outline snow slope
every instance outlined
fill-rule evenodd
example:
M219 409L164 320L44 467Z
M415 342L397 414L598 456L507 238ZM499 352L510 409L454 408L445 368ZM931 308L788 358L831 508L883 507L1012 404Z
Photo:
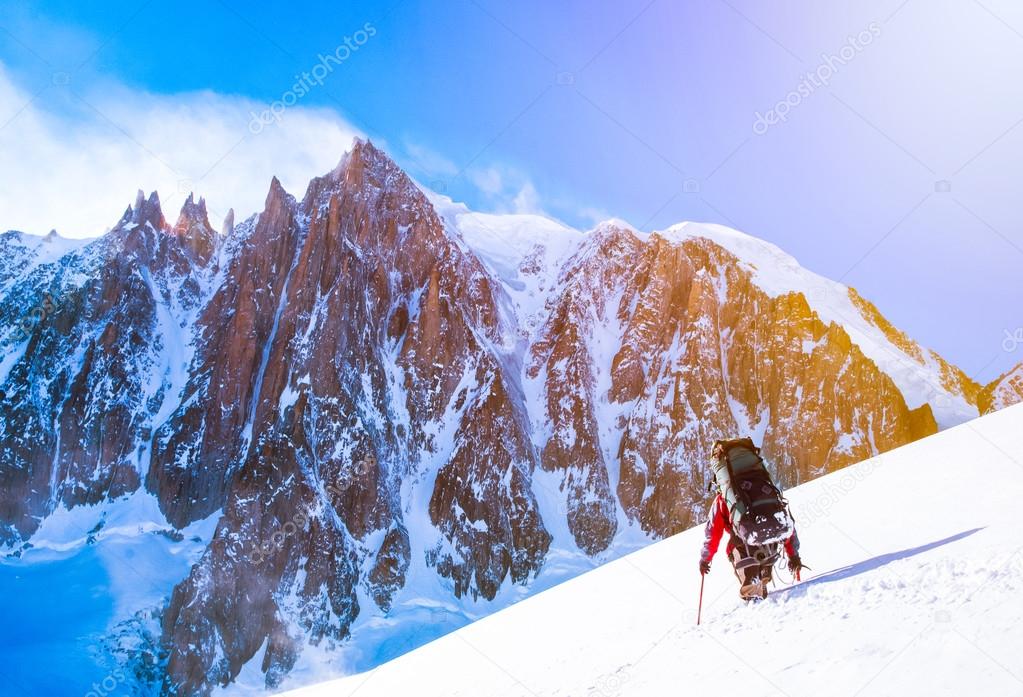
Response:
M725 685L742 686L743 694L793 697L827 695L1023 695L1023 554L1017 514L1023 490L1023 405L1017 405L959 426L789 491L801 537L803 560L814 569L797 585L779 588L760 606L743 607L727 561L720 552L705 586L702 627L694 624L700 578L695 568L703 533L699 527L652 545L481 620L369 672L289 693L293 697L369 697L394 695L492 697L599 695L603 697L679 694L720 694Z

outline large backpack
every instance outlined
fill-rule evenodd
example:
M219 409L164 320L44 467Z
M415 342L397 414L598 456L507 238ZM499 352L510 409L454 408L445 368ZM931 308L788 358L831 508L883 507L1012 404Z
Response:
M719 491L727 504L734 536L748 547L774 544L782 541L793 535L794 525L787 504L779 489L774 484L757 447L749 437L730 440L720 440L714 443L712 464L713 476Z

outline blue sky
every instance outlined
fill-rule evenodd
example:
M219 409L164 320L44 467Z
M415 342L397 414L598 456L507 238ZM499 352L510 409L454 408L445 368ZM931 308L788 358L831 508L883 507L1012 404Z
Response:
M176 3L0 0L0 220L0 227L94 235L113 222L138 187L158 188L171 213L191 188L207 196L215 216L233 205L243 217L257 210L274 173L297 195L308 178L333 166L353 133L370 135L419 180L477 209L542 211L581 227L614 215L648 230L685 220L721 222L776 243L812 270L855 286L901 328L984 381L1023 359L1023 345L1005 339L1023 332L1023 208L1019 203L1023 141L1023 7L1008 0L874 0L855 2L700 0L517 2L454 0L435 2ZM253 133L252 114L295 96L280 119ZM298 97L294 85L329 55L342 56L312 84Z

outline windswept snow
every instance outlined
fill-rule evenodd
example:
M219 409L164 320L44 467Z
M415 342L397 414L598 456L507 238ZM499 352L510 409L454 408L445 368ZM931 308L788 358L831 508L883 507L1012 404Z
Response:
M584 233L546 216L531 214L499 214L479 213L436 193L424 190L430 201L449 229L479 257L494 276L501 280L523 325L528 326L530 319L543 309L550 291L554 289L561 264L568 259L585 237Z
M396 695L490 697L597 695L621 697L679 694L718 694L729 685L744 694L794 697L895 695L906 696L1014 695L1023 693L1019 656L1023 646L1023 552L1018 525L1019 498L1023 491L1023 405L1017 405L818 479L788 492L800 533L804 562L812 567L801 584L789 585L782 579L766 602L747 608L738 600L736 581L721 551L706 581L702 626L695 625L700 579L696 566L703 533L699 527L652 545L481 620L371 671L286 694L296 697L367 697Z
M42 236L15 231L8 231L5 235L13 235L32 257L31 265L22 272L28 274L37 266L57 261L67 254L92 242L98 238L66 238L54 231Z

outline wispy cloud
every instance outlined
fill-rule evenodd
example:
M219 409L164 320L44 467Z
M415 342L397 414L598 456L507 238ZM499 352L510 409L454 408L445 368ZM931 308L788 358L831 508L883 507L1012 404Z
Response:
M249 98L206 91L167 95L154 94L111 83L84 92L59 80L41 87L22 83L0 62L0 147L4 164L0 169L0 230L15 229L42 235L53 227L69 238L100 235L115 222L138 188L158 191L170 219L190 192L206 197L213 225L233 206L239 219L261 210L271 177L277 176L289 191L301 196L309 179L333 168L359 131L330 109L295 105L282 112L279 122L269 123L256 134L249 127L253 115L267 106ZM559 203L543 199L531 178L518 168L500 163L491 163L464 171L464 179L476 190L475 205L490 212L546 214L545 206ZM462 169L444 154L408 138L400 142L401 161L421 182L443 191Z
M4 159L0 171L0 230L15 229L41 234L54 227L64 235L77 237L101 234L117 217L139 188L159 191L169 218L191 190L206 197L212 212L223 214L231 206L241 218L261 210L271 177L276 175L288 190L300 195L309 179L334 167L359 131L330 110L300 106L289 108L280 121L253 135L247 127L252 113L266 106L250 99L205 91L171 95L157 95L114 84L84 92L56 80L50 85L19 85L4 65L0 63L0 149Z
M418 174L423 174L437 178L448 177L458 173L459 167L450 159L421 143L405 140L402 145L407 157L407 166Z
M516 169L500 165L490 165L486 167L472 168L466 173L469 180L483 195L492 210L499 213L526 213L545 214L539 193L529 177Z

